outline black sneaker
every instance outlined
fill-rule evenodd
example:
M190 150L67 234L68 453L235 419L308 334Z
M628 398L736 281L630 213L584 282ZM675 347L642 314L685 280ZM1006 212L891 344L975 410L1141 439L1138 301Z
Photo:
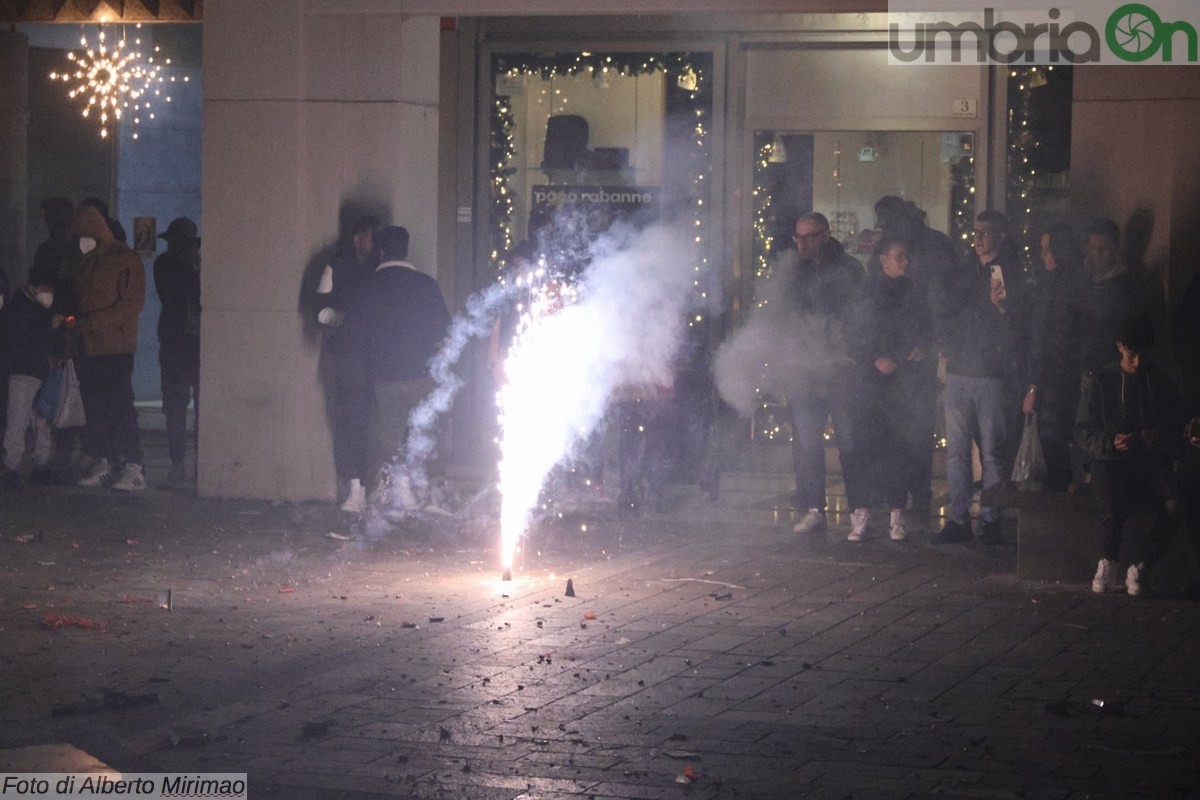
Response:
M969 525L958 522L951 519L947 519L941 531L933 537L933 544L948 544L963 543L971 541L973 537L972 531Z
M982 544L986 545L995 546L1003 544L1001 533L1001 520L995 520L983 523L981 530L980 540Z

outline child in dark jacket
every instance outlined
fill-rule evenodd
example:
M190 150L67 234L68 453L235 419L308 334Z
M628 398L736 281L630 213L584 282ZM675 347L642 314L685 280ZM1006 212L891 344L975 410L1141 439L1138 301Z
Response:
M31 271L27 285L15 291L6 306L2 315L3 333L0 355L8 375L7 425L4 437L4 471L0 478L0 488L12 489L21 487L21 479L18 471L25 453L27 431L32 426L34 433L33 471L29 480L36 483L53 483L47 466L51 453L51 433L49 421L34 412L35 400L56 356L57 328L62 324L62 316L52 314L54 276L41 267Z

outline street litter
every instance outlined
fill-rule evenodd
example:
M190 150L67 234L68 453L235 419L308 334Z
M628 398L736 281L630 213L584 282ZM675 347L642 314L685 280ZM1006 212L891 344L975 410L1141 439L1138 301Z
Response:
M168 730L168 740L172 746L179 747L195 747L202 746L208 742L209 737L207 732L197 729L185 729L180 731Z
M732 600L732 592L728 591L723 592L715 592L710 594L710 597L717 600Z
M349 541L353 537L346 535L335 532L328 532L325 536L325 538L341 541Z
M133 708L144 705L151 705L158 704L159 700L157 693L149 693L139 694L108 690L100 697L74 703L53 705L51 709L51 716L76 716L112 710L121 710Z
M583 619L586 620L596 620L597 616L595 612L591 611L584 612Z
M280 594L285 594L294 593L295 590L294 587L283 587L278 590Z
M700 755L694 752L681 750L671 750L664 753L668 758L683 760L696 760L700 759Z
M20 534L13 537L13 541L20 543L28 543L34 541L34 536L30 534Z
M58 629L64 627L76 627L104 632L107 630L106 625L102 623L98 623L87 617L75 617L68 615L59 615L52 613L47 613L42 623L43 627L50 629Z
M676 777L675 782L681 784L691 784L697 777L695 770L690 765L686 765L680 775Z

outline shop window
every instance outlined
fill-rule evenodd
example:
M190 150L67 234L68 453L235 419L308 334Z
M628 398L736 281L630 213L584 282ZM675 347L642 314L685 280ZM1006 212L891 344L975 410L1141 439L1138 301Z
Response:
M497 273L504 268L506 254L514 244L546 230L554 218L573 213L582 223L585 235L595 236L619 218L639 224L655 220L681 222L696 230L702 245L708 222L708 199L711 170L708 127L712 111L711 54L669 53L579 53L506 53L493 56L494 102L490 129L491 261Z
M926 213L926 225L950 236L965 249L974 213L974 181L973 134L962 132L831 131L805 133L767 130L755 132L755 218L754 257L757 277L769 271L776 251L791 245L794 221L800 214L817 210L829 219L833 233L854 256L866 262L878 237L874 212L875 201L890 194L912 202Z

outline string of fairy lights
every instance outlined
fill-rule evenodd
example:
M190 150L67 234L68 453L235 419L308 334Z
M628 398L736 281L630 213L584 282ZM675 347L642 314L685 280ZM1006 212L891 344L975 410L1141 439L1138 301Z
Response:
M664 181L663 216L687 225L697 250L694 284L697 310L688 325L695 327L704 321L703 309L707 304L713 279L707 250L711 185L710 123L712 111L712 88L707 66L709 58L706 54L625 52L595 53L586 51L577 53L520 53L495 55L493 75L512 80L534 78L549 81L556 77L586 75L596 78L629 77L663 73L682 99L681 115L687 115L688 136L679 171L691 179ZM501 280L507 265L507 255L516 240L513 227L518 202L511 182L518 171L515 160L519 151L515 139L515 114L511 95L497 94L493 102L489 146L489 181L491 193L491 243L489 259L493 274Z
M1028 265L1032 257L1033 198L1037 171L1031 162L1039 144L1030 125L1032 91L1037 81L1044 80L1040 70L1047 67L1028 66L1012 68L1009 72L1007 124L1007 151L1008 161L1007 202L1011 232L1017 236L1023 263Z
M83 103L81 115L98 123L101 138L108 138L110 125L118 125L127 115L135 125L156 117L155 102L172 102L167 83L176 81L175 75L165 76L161 70L171 65L171 59L163 57L158 45L143 53L141 37L136 35L131 45L122 26L117 40L110 44L107 30L100 25L93 44L85 33L80 36L80 50L68 52L67 58L72 64L62 72L55 70L49 74L50 79L68 85L68 98ZM134 130L131 138L138 139L138 133ZM134 30L142 28L139 22Z

